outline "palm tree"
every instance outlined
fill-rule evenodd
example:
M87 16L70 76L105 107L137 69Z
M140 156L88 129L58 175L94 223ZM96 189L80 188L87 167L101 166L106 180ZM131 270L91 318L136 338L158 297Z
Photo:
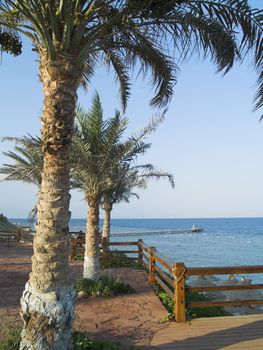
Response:
M104 216L103 225L102 236L108 243L110 236L110 229L111 213L114 204L120 203L122 201L129 202L130 197L134 196L139 199L138 193L133 192L135 188L142 189L146 189L149 180L158 180L162 178L167 178L170 183L172 188L174 188L174 182L173 175L167 172L161 171L154 168L153 165L149 164L131 166L130 162L125 164L120 164L111 174L111 186L107 190L103 192L102 202L102 206L104 210ZM134 158L138 154L134 153Z
M39 59L40 78L43 84L44 102L42 117L42 133L44 156L42 179L38 204L38 217L32 262L32 271L21 300L24 329L22 333L21 349L37 348L70 349L70 331L73 318L75 294L70 277L68 261L69 247L68 241L69 197L69 158L77 96L76 92L81 83L88 83L95 70L96 64L100 62L113 67L119 80L123 105L126 106L130 90L128 71L139 61L142 73L149 69L157 92L151 103L157 106L167 103L172 94L177 67L171 56L174 47L177 57L183 59L188 57L194 52L203 53L214 61L219 70L226 72L242 57L249 51L253 50L255 59L254 63L256 68L261 69L262 61L262 12L250 8L247 0L172 0L165 2L158 0L4 0L0 1L0 25L19 32L28 37L32 42ZM261 98L262 84L259 94L257 101ZM258 83L262 83L262 74Z
M121 118L119 112L115 112L115 117L104 121L102 108L99 95L95 94L89 113L79 108L77 115L77 125L75 133L72 151L72 187L78 189L84 193L88 206L85 253L84 256L84 266L83 277L95 280L99 278L99 207L102 197L103 192L111 185L111 179L109 175L116 166L122 161L128 150L129 144L119 142L127 126L127 119Z

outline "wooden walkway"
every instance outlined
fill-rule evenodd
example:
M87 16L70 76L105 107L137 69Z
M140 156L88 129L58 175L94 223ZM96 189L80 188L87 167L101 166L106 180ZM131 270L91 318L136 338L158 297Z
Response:
M161 330L156 333L151 342L151 349L165 350L215 350L219 349L230 350L263 350L263 314L259 315L235 316L226 317L204 318L196 319L186 323L172 323L164 329Z

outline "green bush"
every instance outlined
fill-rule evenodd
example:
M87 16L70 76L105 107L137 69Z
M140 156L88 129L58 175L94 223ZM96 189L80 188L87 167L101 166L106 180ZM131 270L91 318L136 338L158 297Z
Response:
M119 342L109 341L92 340L87 333L79 332L73 332L72 336L73 350L90 350L88 349L96 350L120 350L121 346ZM19 350L19 344L21 340L20 336L21 330L20 328L13 328L4 330L4 339L0 343L0 350Z
M19 346L21 339L20 335L21 331L21 329L17 328L13 328L7 329L9 328L4 328L3 331L3 340L0 340L0 350L19 350Z
M219 307L214 306L210 307L207 307L191 308L188 313L191 318L209 317L226 316L231 316L231 313L225 311L223 307ZM194 302L201 301L209 301L209 298L204 295L200 293L198 293L188 292L186 296L187 300Z
M130 285L120 282L119 279L114 277L110 275L101 275L98 281L93 280L84 278L77 281L75 288L76 288L77 292L83 291L89 296L102 296L106 297L111 296L122 294L128 294L136 292Z
M230 316L231 314L227 312L221 307L199 307L197 308L190 308L187 313L190 319L191 318L211 317L224 316ZM164 292L159 290L157 293L158 296L169 313L166 319L164 320L173 319L174 319L174 300L168 295ZM195 302L200 301L209 301L209 299L204 295L200 293L192 293L188 292L186 296L186 300L189 301Z

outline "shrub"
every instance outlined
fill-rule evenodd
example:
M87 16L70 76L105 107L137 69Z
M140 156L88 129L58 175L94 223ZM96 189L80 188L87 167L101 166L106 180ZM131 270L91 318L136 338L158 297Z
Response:
M120 282L119 279L114 277L110 275L101 275L98 281L83 278L76 282L76 288L77 292L83 291L89 296L102 296L107 297L122 294L128 294L136 292L130 285Z
M187 311L188 316L191 318L210 317L224 316L228 316L232 315L230 313L225 311L222 307L200 307L196 308L192 308ZM174 300L168 295L164 292L159 290L157 294L160 299L162 303L168 311L169 313L166 319L164 320L173 319L174 319ZM186 296L187 300L190 301L209 301L209 300L205 295L198 293L190 293L188 292Z

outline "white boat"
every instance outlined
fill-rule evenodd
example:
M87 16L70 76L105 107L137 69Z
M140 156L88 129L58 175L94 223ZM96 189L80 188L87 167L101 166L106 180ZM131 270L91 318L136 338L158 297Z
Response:
M202 228L196 227L194 224L191 229L192 232L201 232L204 230Z

